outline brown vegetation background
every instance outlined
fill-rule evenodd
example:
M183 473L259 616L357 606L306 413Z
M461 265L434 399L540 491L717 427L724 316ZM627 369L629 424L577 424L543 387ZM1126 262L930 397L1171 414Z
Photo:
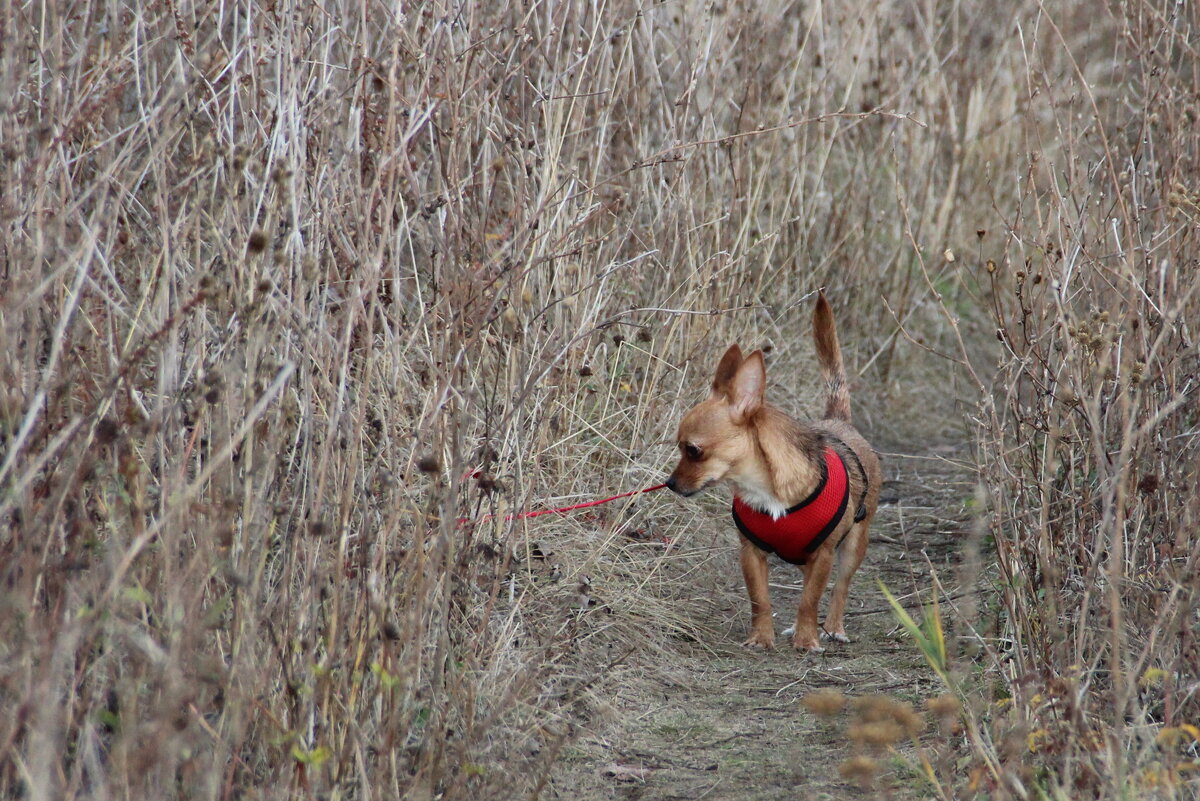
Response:
M57 3L44 0L0 9L0 797L28 798L536 797L556 756L607 681L637 681L636 665L665 656L706 612L694 589L720 549L709 508L656 496L564 521L459 524L459 518L583 500L656 483L673 457L673 423L702 390L715 357L730 340L769 348L773 380L796 411L811 397L806 299L823 285L835 302L866 428L888 442L975 436L981 490L975 507L989 569L968 606L946 607L948 689L964 701L955 768L929 785L945 797L1187 797L1197 754L1196 521L1200 18L1192 3L883 2L301 3L248 2Z

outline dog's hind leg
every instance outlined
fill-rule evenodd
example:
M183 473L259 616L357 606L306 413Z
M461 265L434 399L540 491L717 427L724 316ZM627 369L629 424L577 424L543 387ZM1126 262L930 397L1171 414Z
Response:
M822 636L843 643L849 642L844 625L844 614L852 578L864 559L867 547L869 518L854 524L837 551L837 572Z

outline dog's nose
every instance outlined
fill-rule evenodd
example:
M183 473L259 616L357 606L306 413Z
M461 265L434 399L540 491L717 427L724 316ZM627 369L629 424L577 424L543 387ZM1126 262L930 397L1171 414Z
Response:
M667 488L674 492L679 492L676 488L676 480L673 474L667 479L665 483Z

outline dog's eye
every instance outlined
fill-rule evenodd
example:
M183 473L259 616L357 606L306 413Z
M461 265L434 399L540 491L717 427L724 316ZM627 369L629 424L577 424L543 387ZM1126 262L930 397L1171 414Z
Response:
M699 447L692 443L686 443L683 447L684 454L686 458L693 461L697 461L701 459L703 455L702 451Z

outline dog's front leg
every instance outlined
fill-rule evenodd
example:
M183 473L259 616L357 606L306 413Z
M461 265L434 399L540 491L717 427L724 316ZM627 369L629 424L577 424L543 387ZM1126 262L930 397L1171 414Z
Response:
M751 604L751 633L744 646L768 649L774 648L774 634L772 612L768 586L768 569L766 553L742 537L740 555L740 561Z
M804 577L804 585L797 614L792 645L798 650L805 649L814 653L820 653L825 650L820 644L817 621L819 603L830 578L833 566L832 549L828 547L821 547L803 567Z

